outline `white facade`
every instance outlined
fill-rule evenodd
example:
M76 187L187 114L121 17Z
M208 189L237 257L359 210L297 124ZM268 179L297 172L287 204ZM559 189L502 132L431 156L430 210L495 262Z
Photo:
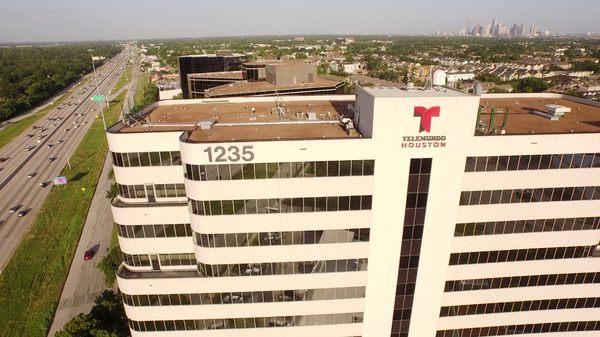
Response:
M449 91L401 91L397 89L358 88L354 108L354 124L363 137L338 138L217 142L194 142L180 132L107 132L111 153L161 152L149 159L149 166L114 166L116 183L133 187L113 201L114 220L122 229L118 241L127 257L118 274L118 286L124 295L132 336L405 336L409 337L474 336L516 334L528 336L540 329L556 329L536 336L597 336L600 326L600 261L592 253L600 241L600 133L474 136L480 97ZM576 201L519 202L493 203L494 191L515 190L535 194L536 188L580 188L583 197ZM583 154L560 157L575 168L495 170L505 156L532 156L532 163L546 155ZM340 175L345 165L361 164L360 175L319 176L317 162L330 161ZM239 162L225 159L216 166L215 148L248 150ZM291 167L289 178L247 179L240 163L253 168L253 175L284 174L284 168ZM428 126L416 115L418 107L440 107ZM542 232L526 220L569 219ZM282 100L348 100L350 96L286 97ZM568 258L540 258L547 248L573 255ZM273 101L268 98L240 98L229 102ZM468 202L489 196L488 203L465 205L465 194ZM327 211L317 211L321 197L327 197ZM515 310L497 309L508 301ZM586 331L576 331L578 323L591 327ZM222 168L221 180L209 178ZM304 163L298 170L284 163ZM360 208L352 210L354 200L360 200ZM503 231L492 235L504 220ZM197 104L202 100L189 100L182 104ZM552 283L544 275L564 281ZM582 298L595 304L583 305ZM476 308L464 305L485 304ZM374 173L367 168L374 163Z
M451 83L459 81L472 80L475 78L475 74L470 72L468 73L447 73L447 83Z
M330 65L331 70L332 70L336 72L341 72L339 71L349 74L354 74L359 71L360 67L360 63L339 62L335 62Z

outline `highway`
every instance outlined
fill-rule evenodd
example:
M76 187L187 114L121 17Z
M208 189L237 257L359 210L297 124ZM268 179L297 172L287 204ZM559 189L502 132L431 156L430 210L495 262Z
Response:
M80 313L89 313L97 296L105 289L103 272L95 266L107 255L112 236L113 220L109 201L105 196L111 184L108 174L112 167L111 156L107 155L87 217L68 276L65 282L52 324L49 331L48 336L53 337L57 331L61 330L67 322ZM128 85L123 88L128 90L128 96L134 96L133 84L137 83L139 75L139 59L137 55L133 57L132 76ZM84 261L83 254L91 247L96 247L97 251L91 261Z
M64 104L51 110L35 124L36 129L30 128L0 150L0 158L5 159L0 165L0 271L4 268L38 213L52 186L52 178L58 175L67 164L67 160L78 146L99 112L99 104L89 100L96 92L93 74L92 79L84 86L72 91ZM109 93L117 82L126 64L129 50L127 49L96 70L100 94ZM18 208L14 213L9 211L13 207ZM43 187L39 183L50 183ZM26 212L21 217L18 212Z

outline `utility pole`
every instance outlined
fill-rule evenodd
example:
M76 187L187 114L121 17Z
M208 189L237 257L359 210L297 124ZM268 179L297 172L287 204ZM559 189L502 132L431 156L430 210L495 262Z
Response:
M72 170L72 169L69 157L67 153L66 147L63 147L65 155L69 169Z
M100 97L99 90L99 82L96 74L95 65L92 52L93 52L93 49L87 49L90 53L93 68L93 72L94 80L96 84L96 95ZM103 108L102 101L98 100L99 107L101 116L102 116L103 125L105 130L107 129L105 118L103 112Z

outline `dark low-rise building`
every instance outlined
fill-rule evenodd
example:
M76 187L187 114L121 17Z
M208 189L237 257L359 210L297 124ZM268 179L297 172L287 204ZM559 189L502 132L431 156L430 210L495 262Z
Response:
M188 84L188 74L205 73L221 72L236 71L240 70L241 64L246 61L246 56L242 54L233 53L230 51L218 51L214 54L180 56L178 59L180 80L181 90L182 88L183 98L190 98Z
M275 61L264 61L246 62L241 65L241 71L234 71L214 73L206 73L188 74L188 98L209 98L243 96L303 95L336 94L342 92L344 82L318 77L316 65L295 61Z

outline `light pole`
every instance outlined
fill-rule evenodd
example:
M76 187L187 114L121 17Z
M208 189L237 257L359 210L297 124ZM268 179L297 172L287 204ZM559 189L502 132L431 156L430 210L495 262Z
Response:
M98 79L96 74L95 65L92 52L93 52L93 49L87 49L90 53L93 68L93 72L94 80L96 84L96 96L98 96L98 102L101 116L102 116L103 125L105 130L107 129L106 124L105 117L104 119L102 100L100 99L99 88L99 84Z

